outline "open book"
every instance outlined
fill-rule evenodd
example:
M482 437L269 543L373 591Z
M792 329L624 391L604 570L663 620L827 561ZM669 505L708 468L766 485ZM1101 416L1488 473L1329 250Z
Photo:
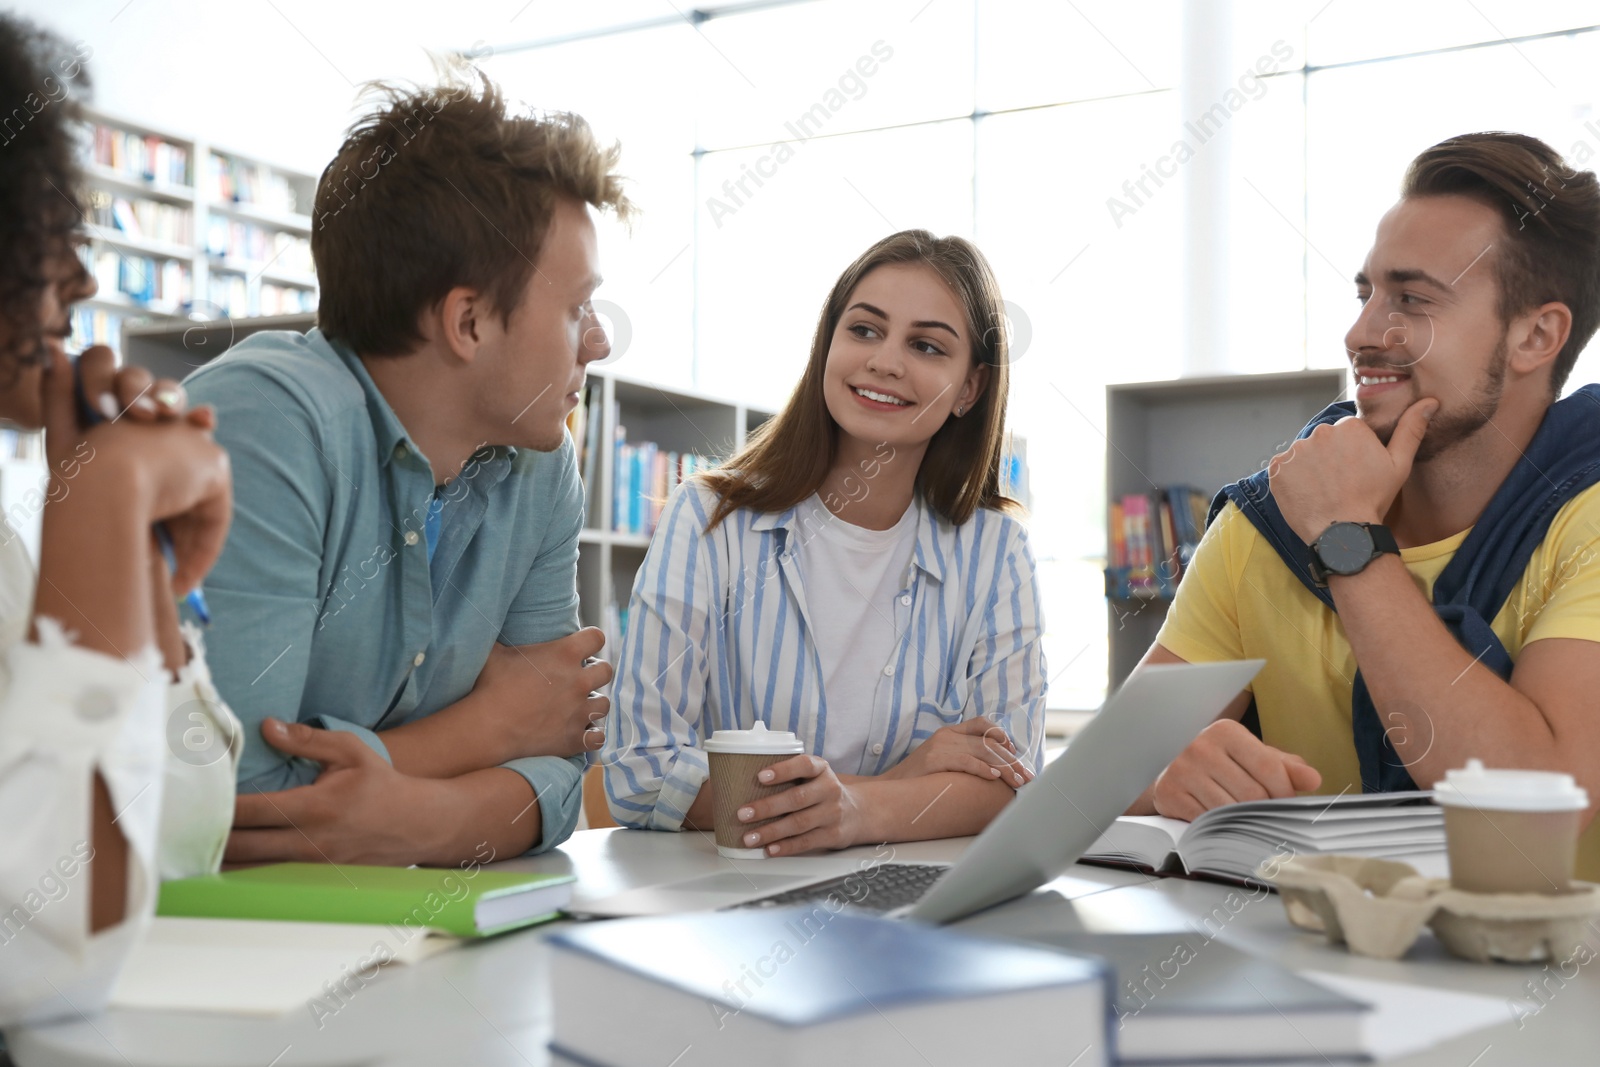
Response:
M1425 875L1442 877L1445 872L1445 841L1442 810L1433 804L1430 792L1298 797L1237 803L1209 810L1192 822L1156 816L1121 816L1085 853L1081 862L1133 867L1161 874L1189 875L1253 883L1258 866L1269 860L1327 853L1353 854L1409 862Z

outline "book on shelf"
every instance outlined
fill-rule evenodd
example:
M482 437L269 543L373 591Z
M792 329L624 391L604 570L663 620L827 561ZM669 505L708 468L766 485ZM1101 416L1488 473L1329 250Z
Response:
M1208 498L1196 488L1177 484L1146 493L1128 494L1111 502L1108 512L1108 565L1106 569L1107 596L1120 599L1155 597L1170 599L1187 568L1204 531Z
M121 332L124 316L108 309L78 305L72 309L70 322L71 334L70 342L74 351L80 351L95 344L106 345L116 350L120 348Z
M92 191L89 197L89 222L103 230L120 232L131 238L155 240L177 245L186 245L193 242L192 213L189 208L140 198L128 198L109 195L102 191Z
M233 316L244 316L250 314L250 306L248 285L244 275L213 269L207 276L207 301L224 315Z
M595 1067L677 1062L680 1067L732 1067L736 1065L897 1064L962 1067L1003 1059L1024 1064L1057 1063L1088 1067L1112 1062L1107 968L1099 960L1042 947L980 937L914 923L829 912L821 907L720 912L622 920L570 927L551 936L552 1054ZM626 1004L631 1017L651 1020L648 1026L616 1026L617 1004Z
M312 274L314 269L309 240L301 236L211 214L206 227L206 253L212 257L244 260L260 263L271 263L272 269L288 273Z
M614 443L612 528L616 532L647 536L652 534L670 495L682 482L714 466L716 461L698 454L663 450L654 442L628 443L625 428L618 423Z
M252 313L263 316L283 315L317 311L318 297L316 290L264 282L259 287L257 305Z
M1335 797L1309 796L1242 802L1210 809L1191 822L1157 816L1122 816L1085 853L1081 862L1135 868L1153 873L1252 884L1262 863L1325 853L1353 854L1408 862L1426 874L1442 873L1445 845L1442 809L1432 803L1432 793L1419 791L1381 794L1346 794Z
M247 204L285 213L294 213L301 210L294 188L288 177L266 166L249 162L212 151L207 164L208 188L213 199L227 202Z
M91 162L129 176L148 181L184 186L189 184L188 168L189 158L188 149L152 135L144 135L98 123L94 125L90 146Z
M190 265L184 260L133 255L109 248L101 248L93 254L91 271L101 292L121 292L139 304L163 303L176 307L193 300L193 279Z
M1208 915L1190 929L1164 933L1097 933L1065 930L1026 935L1025 941L1103 960L1113 973L1116 1055L1118 1064L1173 1063L1329 1062L1365 1058L1364 1024L1373 1007L1302 977L1286 968L1216 940L1215 920Z

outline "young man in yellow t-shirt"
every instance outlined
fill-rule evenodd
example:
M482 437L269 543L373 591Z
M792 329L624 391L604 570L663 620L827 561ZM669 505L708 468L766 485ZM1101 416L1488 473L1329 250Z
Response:
M1425 789L1473 756L1492 766L1548 769L1571 773L1590 795L1578 867L1580 877L1600 877L1600 630L1600 463L1552 480L1526 456L1569 456L1565 441L1550 439L1558 421L1574 441L1600 441L1600 391L1553 404L1600 316L1600 189L1592 172L1572 170L1551 148L1529 137L1496 133L1451 138L1413 160L1398 203L1384 216L1356 283L1361 309L1345 340L1357 382L1355 417L1329 419L1273 459L1256 489L1281 516L1275 541L1232 498L1210 525L1146 664L1263 657L1268 663L1252 685L1174 761L1129 812L1188 818L1225 803L1314 792L1370 792L1376 778L1369 755L1358 759L1359 714L1352 716L1352 690L1360 671L1392 769ZM1520 576L1505 569L1509 595L1483 614L1503 650L1470 652L1434 608L1434 584L1481 519L1520 510L1501 489L1514 483L1555 512ZM1305 581L1276 545L1295 540L1312 575ZM1254 699L1261 736L1241 723Z

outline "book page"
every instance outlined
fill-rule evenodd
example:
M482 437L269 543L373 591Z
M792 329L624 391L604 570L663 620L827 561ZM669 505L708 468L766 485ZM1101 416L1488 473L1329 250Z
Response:
M379 969L386 964L415 962L460 943L454 938L441 935L417 936L414 931L390 926L276 921L157 917L129 958L112 992L111 1005L120 1008L203 1011L259 1016L276 1016L326 997L325 982L335 988L379 979Z

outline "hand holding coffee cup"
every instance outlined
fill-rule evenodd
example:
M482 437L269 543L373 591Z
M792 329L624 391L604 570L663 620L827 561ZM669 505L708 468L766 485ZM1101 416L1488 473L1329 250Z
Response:
M1444 808L1451 886L1474 893L1517 893L1562 894L1570 892L1582 815L1588 805L1588 795L1567 773L1485 768L1480 760L1470 759L1465 768L1450 770L1435 788L1435 801Z
M791 788L792 783L762 785L756 776L766 768L803 752L805 748L792 732L769 730L759 721L750 730L717 730L703 746L708 756L714 800L714 828L718 852L725 857L741 859L766 858L764 849L744 847L741 843L744 833L773 820L741 824L736 814L741 807Z

